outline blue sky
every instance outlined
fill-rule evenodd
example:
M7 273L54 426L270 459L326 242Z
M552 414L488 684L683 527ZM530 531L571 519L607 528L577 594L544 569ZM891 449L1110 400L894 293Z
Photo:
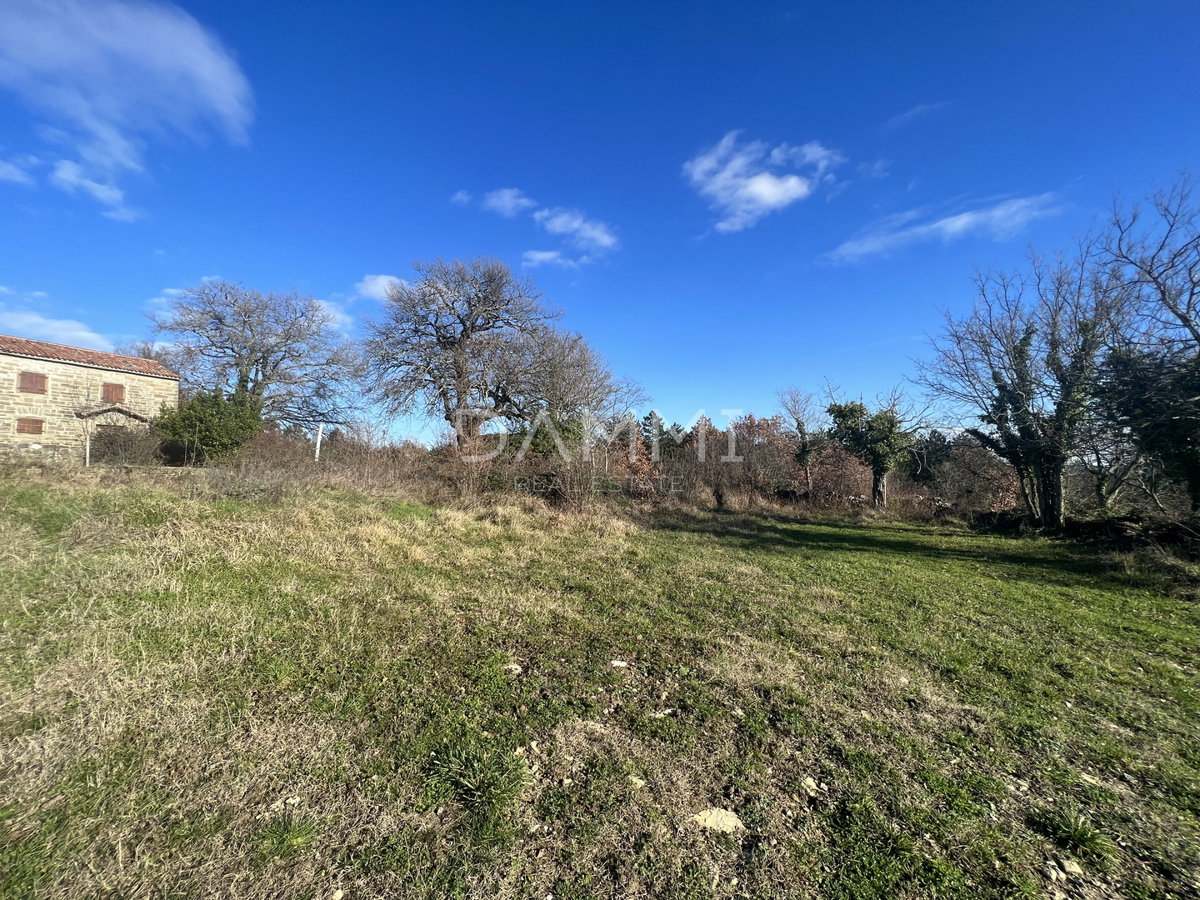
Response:
M1200 4L1188 2L626 3L185 2L177 5L101 0L2 0L0 18L0 331L99 347L147 334L145 317L175 291L216 275L264 290L299 288L345 312L347 327L378 310L379 276L406 277L411 260L491 254L532 275L574 328L644 387L669 418L688 419L697 408L772 412L775 389L792 384L818 389L825 378L868 397L901 381L939 323L939 308L968 309L973 268L1018 266L1030 246L1053 252L1101 220L1115 192L1135 200L1195 166L1200 130Z

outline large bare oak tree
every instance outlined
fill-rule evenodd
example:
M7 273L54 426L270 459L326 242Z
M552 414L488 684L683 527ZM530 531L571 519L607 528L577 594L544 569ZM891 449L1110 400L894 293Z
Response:
M240 382L261 407L264 421L282 426L311 426L319 423L340 424L347 422L357 401L356 375L357 359L353 342L338 331L335 315L318 299L296 292L264 294L220 279L189 288L175 297L166 313L152 317L157 338L166 343L165 354L182 375L185 389L200 390L222 389L232 393Z
M477 438L484 423L493 419L529 423L543 413L560 422L579 418L586 411L600 417L637 404L641 391L631 382L615 377L605 360L578 335L553 327L557 313L547 307L530 279L519 279L499 260L482 257L467 261L441 260L413 265L419 279L412 283L393 283L386 293L383 316L369 323L363 347L373 395L393 414L423 413L442 419L455 429L460 444Z

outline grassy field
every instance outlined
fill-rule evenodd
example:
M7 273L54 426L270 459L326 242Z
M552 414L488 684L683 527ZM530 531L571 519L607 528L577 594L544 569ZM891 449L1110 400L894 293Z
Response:
M812 522L786 516L687 512L569 515L531 504L445 509L345 491L256 492L251 485L222 487L203 471L175 478L0 475L0 691L0 897L511 898L716 898L1200 897L1200 613L1195 602L1076 545L883 522ZM727 832L705 826L711 808L735 814Z

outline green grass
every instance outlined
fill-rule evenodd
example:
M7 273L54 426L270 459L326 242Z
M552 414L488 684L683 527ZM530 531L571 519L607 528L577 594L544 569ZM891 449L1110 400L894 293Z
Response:
M101 485L89 476L40 476L0 475L1 686L0 897L154 896L345 897L986 898L1041 896L1056 889L1083 897L1196 898L1200 868L1200 612L1150 575L1132 575L1078 545L880 521L812 522L786 516L665 511L626 518L604 512L567 515L525 501L473 510L429 507L402 498L241 484L222 473ZM713 806L736 813L745 829L729 834L702 831L691 817ZM1083 870L1052 884L1047 862Z
M259 832L260 857L264 861L279 859L290 859L300 854L313 843L319 832L317 823L285 815L271 822Z
M1116 856L1116 849L1112 841L1095 826L1086 815L1055 810L1035 810L1031 815L1031 821L1035 829L1040 831L1064 849L1081 858L1089 859L1102 866L1110 864Z

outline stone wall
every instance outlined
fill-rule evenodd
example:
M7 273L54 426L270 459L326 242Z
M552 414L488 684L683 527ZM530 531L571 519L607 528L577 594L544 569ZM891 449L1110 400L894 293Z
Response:
M87 433L106 426L146 427L141 422L119 413L107 413L91 419L81 419L76 413L108 408L115 404L103 402L103 385L118 384L124 386L124 401L118 405L148 418L156 416L164 405L175 406L178 401L178 382L172 379L111 370L81 364L0 354L0 452L36 455L53 460L83 460ZM28 393L19 391L20 373L34 373L47 376L46 393ZM17 419L34 419L43 422L41 435L18 434Z

